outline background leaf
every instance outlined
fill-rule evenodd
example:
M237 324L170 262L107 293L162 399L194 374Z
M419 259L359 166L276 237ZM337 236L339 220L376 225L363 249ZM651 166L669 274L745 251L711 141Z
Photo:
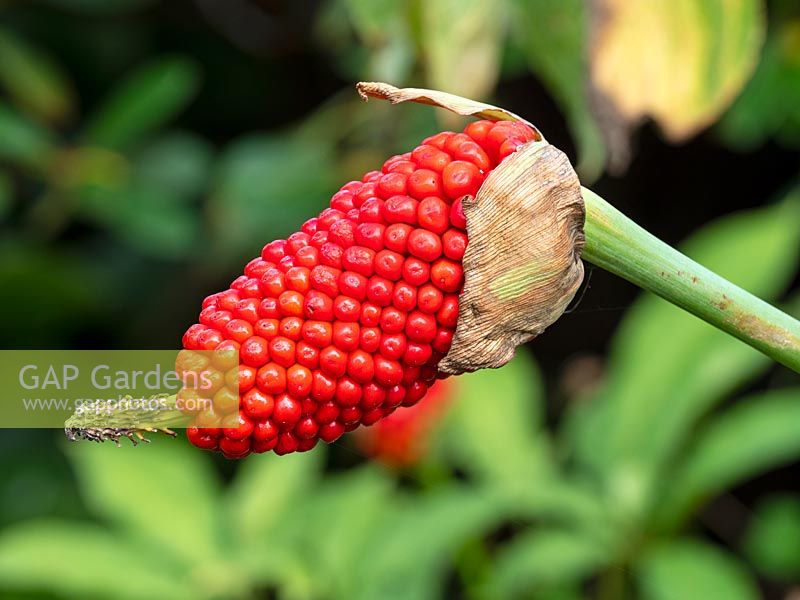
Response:
M644 556L637 569L636 574L644 600L671 600L695 598L702 598L706 600L757 600L760 596L756 587L744 567L729 555L714 547L690 540L675 540L654 549Z
M459 382L459 396L448 417L441 435L446 451L466 470L485 480L495 480L513 489L524 488L534 485L534 481L546 474L548 466L546 442L539 429L542 421L542 391L538 373L526 352L518 352L518 357L500 369L490 369L464 375Z
M605 165L605 152L604 143L589 104L589 76L586 41L588 27L585 3L580 0L563 0L557 3L546 0L511 0L512 13L511 28L517 44L521 47L531 69L540 77L551 93L559 102L566 116L578 150L578 171L585 182L590 182L599 177ZM536 115L528 115L536 125Z
M47 130L18 113L14 109L0 101L0 158L13 164L36 170L44 169L55 151L53 136Z
M729 488L752 476L800 458L800 438L797 434L800 423L800 387L772 392L742 400L735 406L723 413L697 433L697 441L686 453L682 463L670 479L667 496L659 503L663 513L672 517L684 514L691 507L724 489Z
M181 202L181 197L167 188L146 185L138 182L119 188L92 186L80 191L80 209L88 218L109 228L116 238L143 255L164 259L179 259L194 249L199 235L199 222L197 212Z
M310 579L314 582L317 597L328 595L344 598L359 594L365 577L364 571L356 566L373 559L364 555L365 546L373 542L387 515L391 515L397 491L394 481L383 471L374 466L365 467L330 478L315 487L313 495L309 495L292 507L303 514L303 522L301 528L292 523L281 529L296 540L294 547L306 566Z
M768 498L757 507L744 541L745 552L754 566L761 572L773 578L789 582L796 582L800 577L800 497L787 495Z
M646 116L653 117L672 141L686 140L711 123L734 99L755 69L765 31L764 9L761 0L677 0L667 3L655 3L638 0L600 0L597 10L601 16L591 57L592 77L597 88L610 99L627 120L635 122Z
M61 123L70 117L74 111L74 95L71 85L61 70L46 56L9 31L0 29L0 82L20 107L31 115L47 123Z
M214 149L209 143L198 136L189 133L175 132L163 136L153 141L138 153L135 163L137 175L148 187L163 188L181 198L189 199L200 195L208 186L214 155Z
M74 464L85 501L96 513L110 522L121 526L128 534L148 539L150 543L158 545L175 558L182 558L197 564L214 560L216 549L214 534L219 518L214 478L204 457L198 454L186 444L160 438L151 442L145 451L127 444L121 447L80 444L70 446L69 455Z
M0 533L0 588L7 593L12 590L23 590L31 592L48 592L59 597L90 598L107 598L111 591L115 597L132 599L151 596L168 600L194 597L152 548L131 546L109 532L89 523L46 521L38 521L19 525Z
M366 74L370 79L400 82L405 80L414 63L414 50L412 36L407 16L410 10L409 4L401 0L343 0L344 7L352 24L366 48L363 48ZM336 26L332 18L327 24L326 31ZM355 48L350 48L348 53L355 54Z
M504 3L491 0L427 0L420 3L421 19L421 29L420 40L423 48L428 84L432 87L470 98L485 98L495 84L499 73L501 42L505 25ZM454 15L461 15L457 20Z
M312 452L287 456L287 460L274 460L248 461L243 464L229 492L227 500L229 514L236 537L247 544L268 542L270 532L273 528L315 482L322 468L321 463L325 454L321 447Z
M88 143L101 145L110 148L122 148L131 146L156 129L171 120L185 108L197 93L200 83L200 72L195 64L185 58L161 58L136 70L119 85L95 112L86 127L85 138Z
M726 143L740 150L753 150L771 138L795 147L800 146L800 13L793 18L775 18L771 24L771 32L763 52L763 56L752 79L719 124L719 130Z
M374 530L371 542L365 545L361 564L369 564L370 568L358 580L358 587L347 597L369 599L373 598L421 600L440 598L442 594L443 574L450 558L465 541L496 525L500 518L496 501L491 495L451 486L423 497L404 499L386 514L384 524Z
M540 597L543 592L566 582L580 580L614 559L608 550L581 533L562 529L534 528L517 535L507 547L503 549L497 559L492 576L487 586L490 597L511 598L526 596Z
M332 149L323 142L311 144L275 136L256 136L240 140L225 151L217 167L215 189L210 200L209 218L219 242L227 252L257 255L265 242L295 231L307 216L318 213L329 201L332 189Z

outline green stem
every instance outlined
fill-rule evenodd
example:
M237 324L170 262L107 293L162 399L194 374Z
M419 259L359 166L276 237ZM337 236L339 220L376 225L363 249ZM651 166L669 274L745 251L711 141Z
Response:
M734 336L795 371L800 373L800 322L778 309L703 267L647 232L590 190L583 188L586 211L584 259L627 280L644 289L654 293L720 329Z

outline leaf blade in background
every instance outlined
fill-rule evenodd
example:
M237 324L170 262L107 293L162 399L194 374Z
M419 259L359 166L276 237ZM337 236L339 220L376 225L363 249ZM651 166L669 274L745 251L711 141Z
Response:
M587 29L585 4L579 0L562 0L558 3L547 0L511 0L512 19L511 30L517 44L521 47L531 69L538 75L565 112L578 152L577 169L583 182L591 182L600 176L605 165L606 153L600 131L592 113L589 98L589 71L585 39ZM531 114L526 116L536 125L536 115Z
M722 413L696 434L696 443L686 451L685 456L670 480L668 494L661 500L660 511L668 523L678 519L698 504L724 489L731 487L758 473L800 458L800 388L770 392L742 400L735 406Z
M502 518L497 508L497 498L491 493L478 492L459 486L449 486L420 497L397 499L397 503L387 511L382 524L374 529L370 542L364 544L362 560L357 564L370 564L370 569L362 573L357 585L347 597L366 600L381 598L385 600L432 600L442 597L443 575L449 560L465 541L475 537L497 525Z
M238 258L240 254L258 255L263 244L276 238L289 235L306 219L322 210L328 203L334 188L333 150L322 140L312 143L286 135L258 135L240 139L226 149L217 163L213 191L208 204L208 220L222 251Z
M545 437L540 429L542 422L543 401L540 374L526 352L519 350L515 359L500 369L488 369L464 375L459 381L458 393L444 422L440 433L442 451L463 468L483 480L502 483L512 489L524 489L534 485L534 481L547 475L550 467Z
M80 190L80 207L82 215L107 228L116 239L142 255L163 260L178 260L184 258L194 250L200 237L200 224L198 212L169 189L140 182L133 183L118 188L92 184Z
M126 148L140 141L146 136L175 117L193 100L200 87L200 70L193 62L184 58L162 58L140 67L127 76L96 109L86 125L84 136L86 142L114 149Z
M139 152L135 160L136 176L152 187L168 190L180 198L186 200L199 196L207 187L214 159L214 150L211 144L199 136L190 133L175 132L164 135L154 140Z
M677 0L667 3L656 3L639 0L599 0L598 9L602 17L594 34L596 39L591 56L592 78L599 91L609 99L626 120L635 123L647 116L653 117L672 142L684 141L712 123L734 99L755 69L759 56L765 29L764 9L761 0Z
M772 496L758 505L744 538L744 552L756 569L772 578L788 582L796 582L800 577L800 496Z
M767 368L770 362L760 353L654 296L647 295L639 299L623 320L611 350L607 384L593 402L588 402L566 427L575 426L572 439L582 459L598 473L604 473L613 495L617 489L629 498L634 513L644 508L657 478L654 468L665 461L678 447L694 421L728 393ZM800 197L795 191L783 202L770 207L726 217L703 229L681 247L686 254L755 294L768 300L775 298L790 280L800 259L800 232L795 225L800 219Z
M314 484L321 474L324 453L320 448L311 453L305 453L287 456L287 460L273 460L265 459L248 461L242 464L228 492L226 503L233 534L245 544L251 544L264 539L281 518L284 511L289 510L292 503Z
M141 537L161 546L174 557L196 564L214 560L217 551L213 533L219 518L214 477L207 457L186 444L172 440L154 439L146 448L138 448L128 445L118 448L106 445L73 444L69 447L68 455L75 468L82 494L88 506L99 515L118 525L132 535Z
M135 599L145 597L172 599L186 599L194 597L158 555L154 555L151 548L130 546L114 534L87 523L48 521L38 521L21 524L5 530L0 535L0 589L6 591L50 592L58 597L103 598L113 591L114 597Z
M580 533L564 529L545 528L533 528L519 534L501 550L494 564L491 577L486 587L492 591L489 597L512 598L534 595L539 598L540 593L567 583L577 582L606 565L613 559L613 553Z
M69 119L75 112L75 104L74 91L66 76L51 59L22 39L8 31L0 29L0 83L6 89L17 105L31 116L44 123L60 124Z
M721 121L718 130L725 142L732 147L751 152L771 138L792 147L800 146L800 74L800 17L775 20L763 52L763 56L753 77Z
M4 160L16 165L39 172L44 171L54 155L56 149L54 137L50 132L38 124L26 118L11 107L0 101L0 159Z
M754 582L745 568L734 558L721 550L709 545L689 539L679 539L665 543L650 550L639 561L636 568L636 577L644 600L671 600L695 598L706 600L758 600L760 595Z
M421 19L421 30L419 38L422 47L428 85L433 88L447 91L464 97L478 99L485 98L495 86L499 73L501 48L506 19L503 3L492 0L427 0L420 3Z
M414 48L407 16L409 5L402 0L343 0L342 4L346 10L348 17L364 46L364 50L367 54L366 61L366 73L360 78L379 81L390 81L400 83L405 81L414 63Z
M303 514L302 523L286 523L278 529L278 540L288 538L294 541L291 545L304 562L306 575L313 583L316 597L328 596L348 599L360 589L363 573L359 566L372 559L364 556L364 547L371 542L376 531L382 526L387 515L392 514L397 483L386 472L373 464L341 474L327 477L314 487L314 491L292 506Z

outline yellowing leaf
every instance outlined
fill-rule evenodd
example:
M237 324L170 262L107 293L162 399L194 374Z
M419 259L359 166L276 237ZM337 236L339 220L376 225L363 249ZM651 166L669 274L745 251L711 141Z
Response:
M648 116L656 119L669 139L677 142L687 139L713 122L737 95L755 68L763 40L765 28L764 10L760 0L598 0L599 8L591 66L593 80L598 90L609 98L626 120L635 121Z

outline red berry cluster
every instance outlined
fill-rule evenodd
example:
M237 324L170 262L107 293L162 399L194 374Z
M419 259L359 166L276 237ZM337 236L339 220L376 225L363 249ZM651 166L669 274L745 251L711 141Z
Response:
M392 468L407 468L416 464L427 454L431 437L436 426L445 414L454 393L453 379L434 382L424 399L406 410L395 412L368 429L358 430L356 441L358 447L368 456Z
M458 298L463 282L462 259L467 243L466 224L460 198L475 194L489 171L519 146L536 138L534 132L522 123L476 121L462 133L442 132L427 139L414 151L388 159L380 171L369 172L359 181L348 182L331 199L330 206L285 240L270 241L227 290L205 298L198 322L183 335L183 347L189 350L239 349L239 364L231 376L238 377L239 405L217 400L188 431L189 440L198 447L222 451L229 459L272 450L279 455L312 449L319 439L329 443L361 424L370 426L400 407L417 404L437 376L437 363L449 350L458 316Z

